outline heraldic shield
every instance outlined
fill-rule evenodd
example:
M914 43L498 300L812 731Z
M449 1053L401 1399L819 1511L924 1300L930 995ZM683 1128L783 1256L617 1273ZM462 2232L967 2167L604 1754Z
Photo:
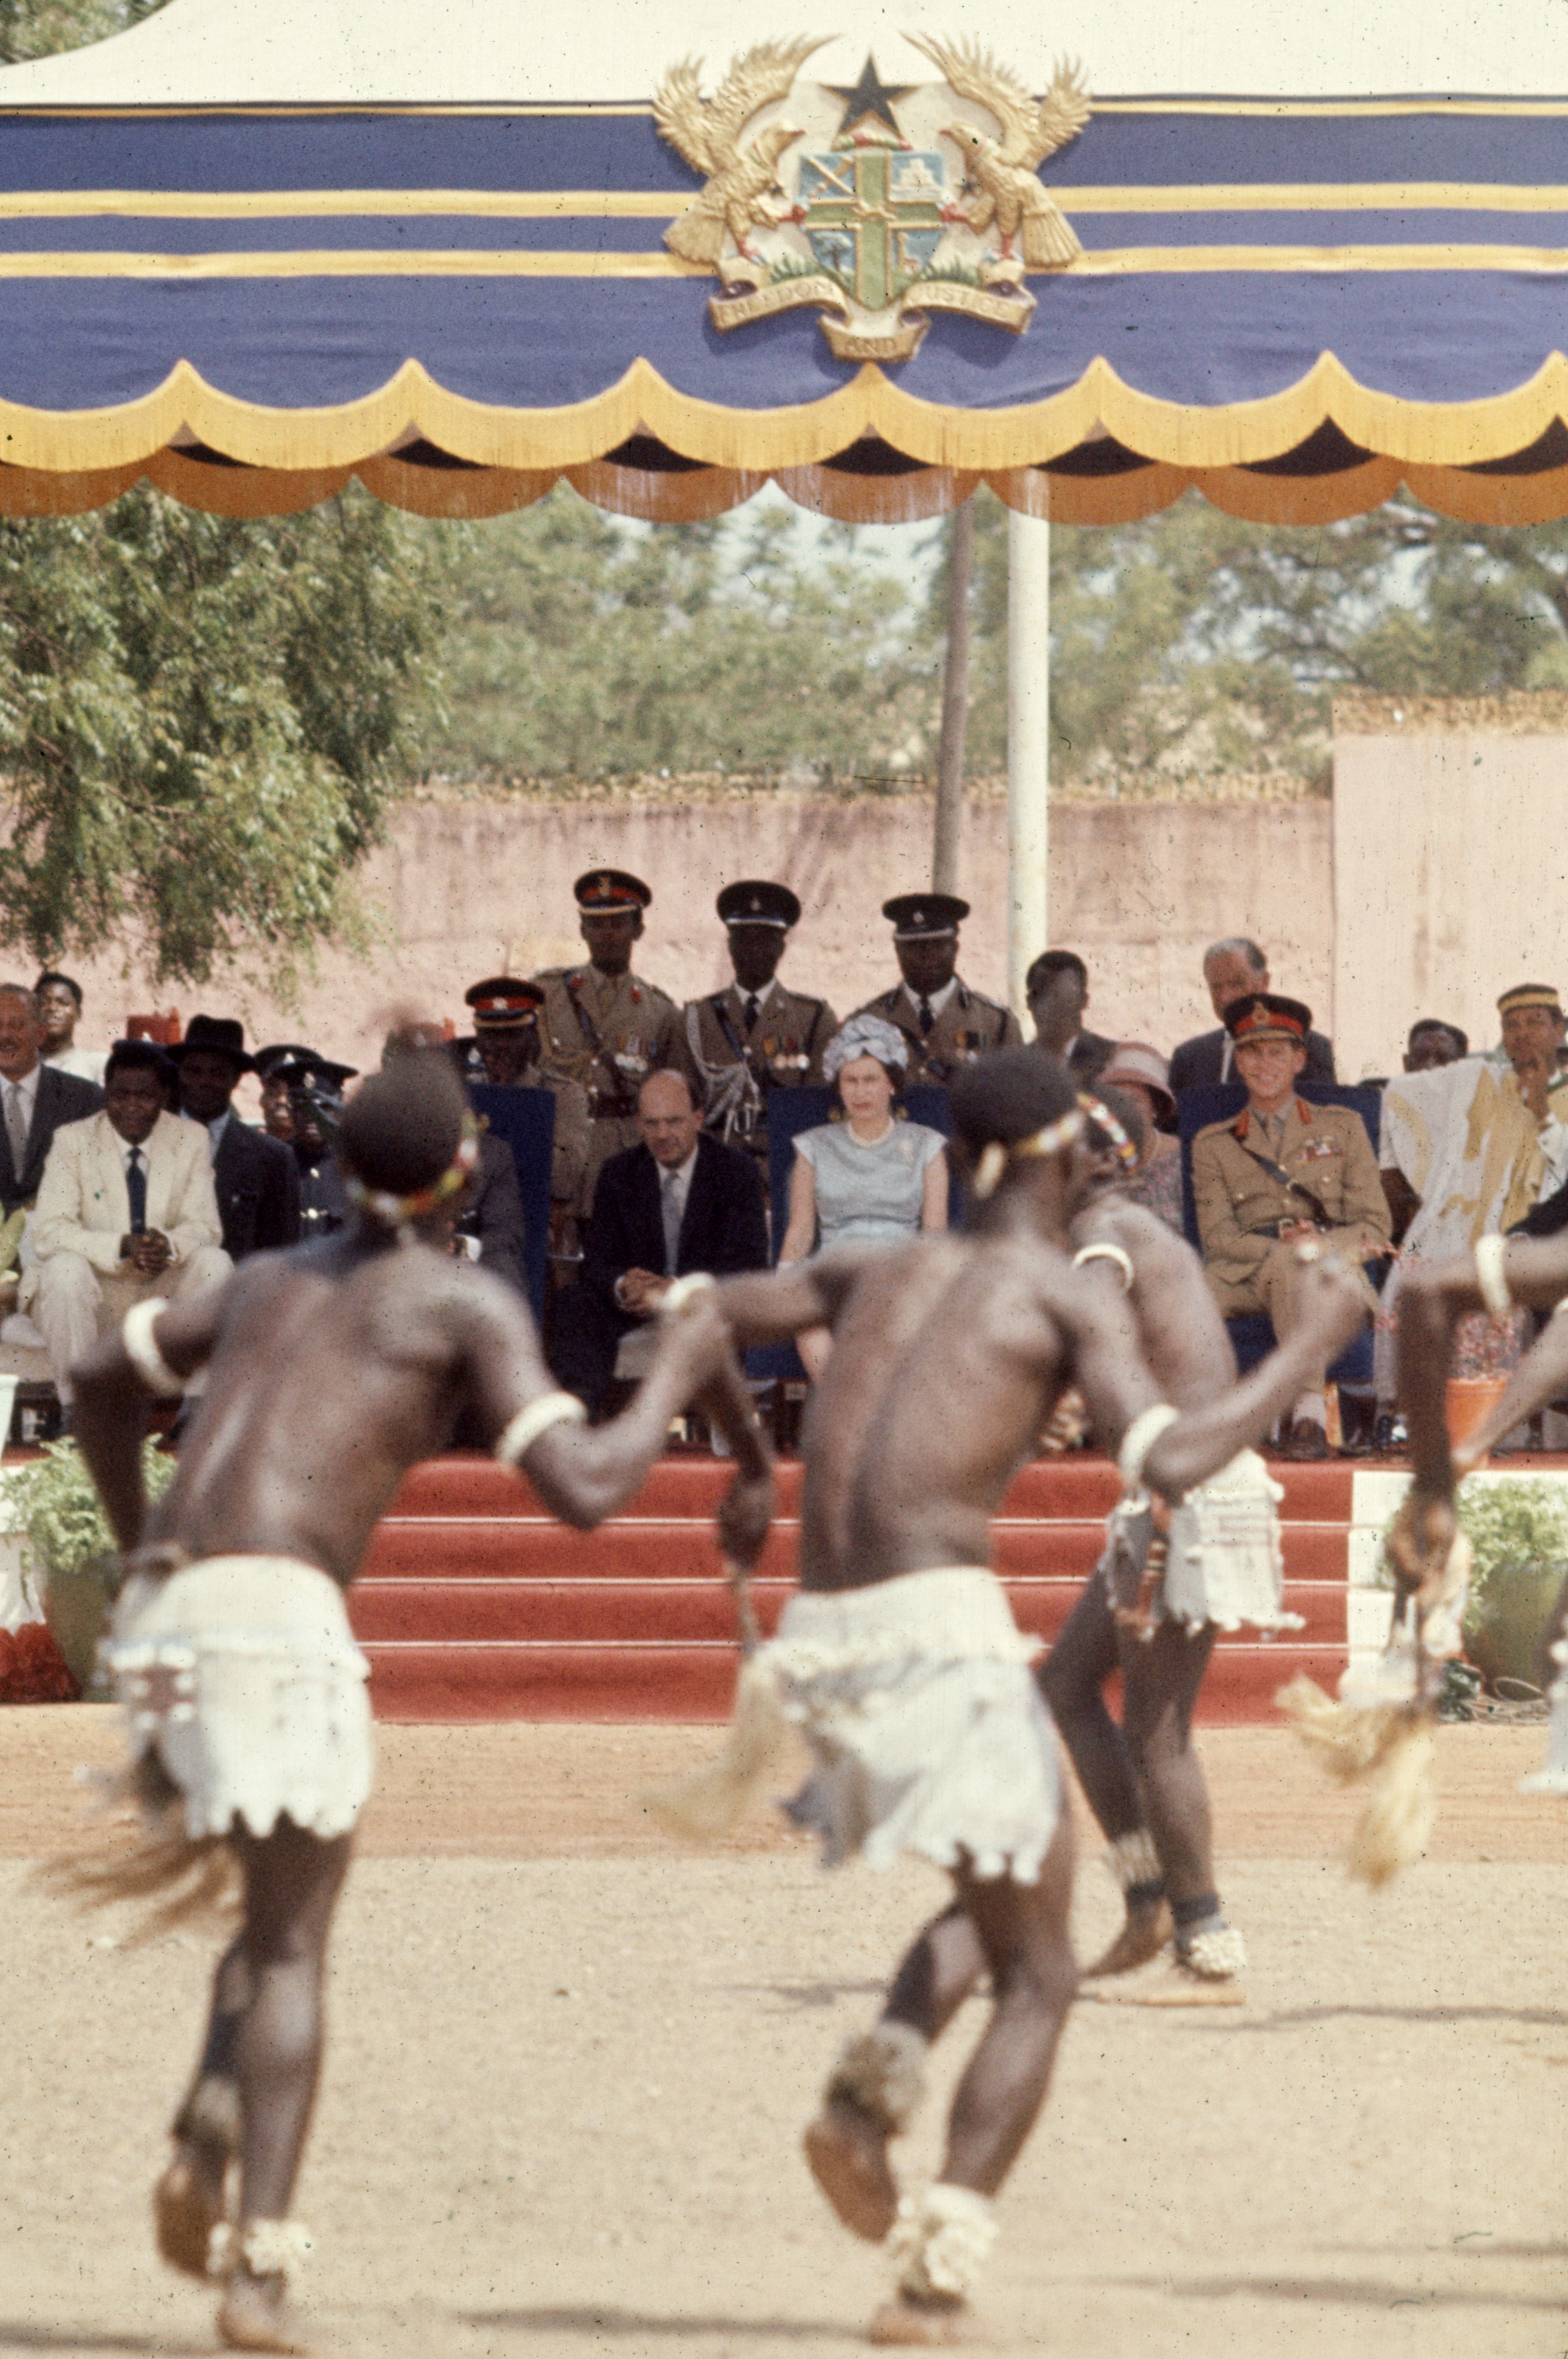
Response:
M909 87L883 84L870 56L855 86L816 84L797 77L819 42L762 43L737 58L711 100L701 94L699 62L688 61L669 73L654 101L658 129L707 179L699 194L665 234L671 251L721 280L708 311L723 332L801 306L815 306L836 358L900 362L917 351L934 310L956 311L1019 334L1036 308L1024 274L1069 268L1082 252L1076 235L1037 176L1041 161L1077 135L1091 108L1076 68L1062 62L1043 102L975 45L953 46L910 36L945 79Z

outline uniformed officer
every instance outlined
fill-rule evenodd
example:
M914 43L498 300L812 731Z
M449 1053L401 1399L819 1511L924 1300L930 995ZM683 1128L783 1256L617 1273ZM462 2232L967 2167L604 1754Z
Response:
M838 1023L827 1003L787 990L775 975L791 929L799 920L802 906L789 887L771 881L745 880L724 886L716 899L717 913L725 925L734 979L725 990L687 1004L682 1019L681 1061L703 1104L705 1126L727 1143L751 1150L765 1167L767 1156L767 1098L773 1090L823 1082L822 1055Z
M1011 1012L968 986L956 973L959 923L969 915L969 904L955 896L912 894L893 897L882 905L882 915L894 925L893 942L903 982L854 1012L876 1016L893 1024L911 1044L907 1082L945 1084L959 1066L993 1049L1022 1045L1021 1028Z
M590 1209L599 1169L609 1157L639 1143L636 1112L638 1090L649 1072L676 1064L679 1011L668 995L631 972L632 950L643 930L643 912L652 901L651 887L629 872L600 867L579 877L573 888L589 962L578 966L545 971L536 979L545 991L543 1055L546 1065L579 1081L588 1094L591 1130L582 1195L584 1209Z
M465 993L465 1004L473 1010L473 1047L480 1069L476 1077L495 1087L544 1088L555 1097L551 1191L553 1206L565 1213L580 1214L582 1184L589 1154L590 1125L587 1094L580 1083L543 1062L537 1016L546 1000L539 984L498 975L478 982Z
M1390 1218L1374 1153L1364 1125L1353 1108L1310 1105L1296 1095L1295 1082L1306 1064L1311 1011L1294 999L1258 993L1231 1003L1224 1014L1238 1074L1249 1091L1249 1103L1239 1115L1200 1130L1192 1149L1192 1179L1206 1274L1223 1316L1267 1312L1281 1341L1297 1324L1298 1245L1315 1236L1354 1267L1390 1252ZM1327 1455L1324 1379L1298 1397L1282 1445L1286 1456L1314 1459ZM1368 1312L1375 1311L1378 1298L1362 1272Z

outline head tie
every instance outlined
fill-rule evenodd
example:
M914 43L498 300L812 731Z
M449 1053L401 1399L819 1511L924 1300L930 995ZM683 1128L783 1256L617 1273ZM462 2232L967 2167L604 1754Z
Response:
M1130 1170L1137 1169L1138 1150L1121 1124L1101 1102L1091 1094L1080 1093L1077 1103L1090 1123L1107 1136L1125 1168Z
M1035 1133L1009 1145L994 1140L989 1143L980 1155L971 1184L971 1192L982 1201L993 1194L1011 1159L1048 1158L1074 1143L1083 1133L1087 1120L1082 1100L1065 1114Z
M437 1180L423 1189L404 1195L371 1188L354 1173L345 1174L345 1191L351 1204L368 1218L387 1228L401 1231L430 1214L461 1190L479 1160L479 1136L471 1114L464 1113L462 1136L450 1165Z

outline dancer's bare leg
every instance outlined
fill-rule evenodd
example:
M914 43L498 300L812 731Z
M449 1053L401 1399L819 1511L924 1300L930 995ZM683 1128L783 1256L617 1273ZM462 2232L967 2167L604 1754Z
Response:
M1124 1897L1127 1919L1108 1950L1085 1972L1087 1979L1119 1974L1141 1964L1159 1952L1173 1930L1159 1843L1133 1750L1105 1702L1105 1684L1120 1665L1118 1630L1102 1578L1096 1575L1086 1585L1036 1676L1094 1815L1110 1846L1110 1863Z
M243 2240L254 2223L286 2220L313 2108L322 2046L322 1994L326 1941L351 1851L351 1836L322 1841L281 1820L270 1837L235 1836L245 1885L245 1920L242 1941L252 1985L233 2058L242 2117L240 2235ZM302 2351L308 2347L287 2307L283 2271L256 2270L242 2258L228 2279L218 2320L229 2345L252 2350Z
M154 2194L158 2252L173 2266L199 2278L206 2277L212 2229L224 2218L226 2175L241 2143L235 2059L239 2032L251 1993L251 1977L243 1935L231 1945L215 1970L208 2026L196 2071L171 2129L176 2150Z
M981 1880L964 1868L957 1877L960 1900L979 1940L992 1984L992 2015L954 2094L944 2167L927 2204L927 2221L946 2191L989 2199L999 2191L1039 2115L1077 1979L1068 1930L1073 1854L1071 1823L1065 1815L1034 1886L1003 1878ZM942 2344L956 2339L966 2307L961 2296L935 2288L925 2277L921 2223L897 2294L871 2322L871 2341L883 2344Z
M877 2027L849 2042L828 2082L821 2112L806 2130L803 2144L813 2174L845 2225L870 2241L881 2242L897 2216L898 2190L888 2151L889 2140L905 2126L923 2090L925 2052L945 2028L984 1971L984 1955L964 1901L956 1900L926 1927L907 1953L895 1976Z

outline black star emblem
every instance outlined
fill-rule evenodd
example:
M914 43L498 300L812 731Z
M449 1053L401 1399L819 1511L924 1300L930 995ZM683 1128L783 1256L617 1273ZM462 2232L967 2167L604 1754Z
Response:
M833 93L846 102L846 111L835 137L842 138L869 116L887 126L901 141L904 136L892 113L893 103L909 94L914 85L886 86L880 81L872 56L869 53L856 86L824 85Z

